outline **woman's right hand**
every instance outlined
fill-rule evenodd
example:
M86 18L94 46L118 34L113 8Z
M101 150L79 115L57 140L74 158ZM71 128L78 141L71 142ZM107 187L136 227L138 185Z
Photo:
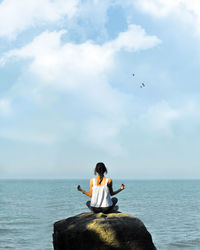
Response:
M122 190L125 189L125 185L123 184L122 184L120 189Z

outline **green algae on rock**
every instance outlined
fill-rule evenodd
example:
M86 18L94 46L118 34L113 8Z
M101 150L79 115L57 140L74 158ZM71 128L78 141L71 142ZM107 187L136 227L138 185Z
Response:
M54 224L54 228L53 239L54 250L156 250L156 249L152 241L152 237L144 225L139 219L128 214L119 212L106 214L100 213L96 214L91 212L87 213L83 213L67 219L59 221Z

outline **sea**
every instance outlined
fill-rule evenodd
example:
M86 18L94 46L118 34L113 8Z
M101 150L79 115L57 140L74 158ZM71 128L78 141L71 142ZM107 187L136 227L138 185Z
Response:
M85 212L89 211L85 204L89 198L76 190L79 183L84 190L89 190L89 180L75 180L0 180L0 249L31 250L52 250L53 246L52 242L53 224L57 221ZM145 225L148 231L151 233L154 244L158 250L175 250L182 249L200 250L200 180L113 180L113 184L114 190L118 189L123 182L126 185L126 189L117 195L118 201L119 211L127 213L140 219Z

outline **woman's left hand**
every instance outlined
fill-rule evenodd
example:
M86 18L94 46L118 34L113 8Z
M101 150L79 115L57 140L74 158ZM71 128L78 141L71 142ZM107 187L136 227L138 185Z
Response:
M79 184L77 187L78 191L82 191L81 192L83 191L81 187L80 186Z
M122 184L120 189L122 190L125 189L125 185L123 184Z

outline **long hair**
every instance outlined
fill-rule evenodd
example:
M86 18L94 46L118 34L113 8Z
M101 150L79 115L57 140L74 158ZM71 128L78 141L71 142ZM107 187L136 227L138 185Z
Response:
M100 185L103 179L104 173L107 173L107 169L104 163L103 162L99 162L98 164L97 162L94 172L95 175L98 173L100 177L100 181L99 183Z

